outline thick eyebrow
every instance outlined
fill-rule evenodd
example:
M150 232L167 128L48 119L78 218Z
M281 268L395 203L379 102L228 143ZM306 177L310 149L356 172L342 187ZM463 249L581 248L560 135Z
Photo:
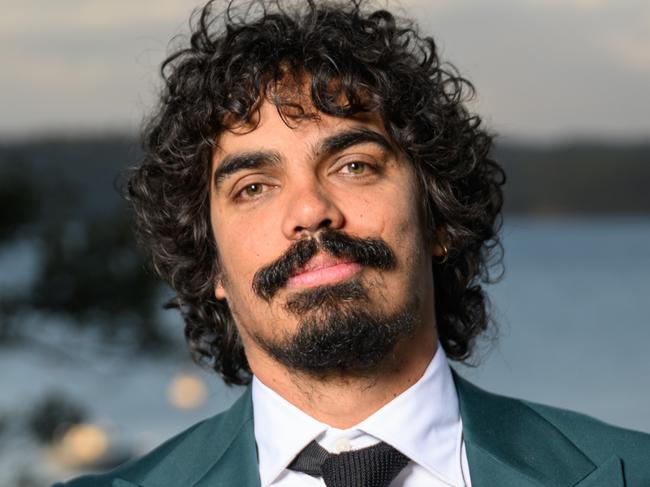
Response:
M354 128L352 129L338 133L324 139L317 146L315 152L321 155L328 155L338 152L355 145L365 143L373 143L388 151L393 152L393 147L385 137L379 133L366 128Z
M282 160L280 154L274 151L253 151L232 154L225 157L215 171L213 178L215 189L218 189L225 179L240 171L254 169L259 169L271 166L277 166ZM393 147L385 137L379 133L366 128L353 128L327 137L318 143L314 152L322 156L326 156L338 152L355 145L365 143L373 143L388 151L393 151Z
M280 163L281 157L277 152L271 151L269 152L263 151L248 152L238 153L226 156L216 170L213 177L215 188L218 188L225 179L237 172L252 169L258 169L271 166L275 166Z

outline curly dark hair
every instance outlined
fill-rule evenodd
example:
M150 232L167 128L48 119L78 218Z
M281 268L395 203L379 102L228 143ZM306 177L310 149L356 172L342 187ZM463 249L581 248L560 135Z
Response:
M475 339L489 324L488 301L480 284L492 281L494 265L503 261L498 234L505 172L490 156L493 137L482 128L480 118L469 113L464 103L474 94L473 86L452 67L439 59L433 38L420 35L415 25L384 10L373 10L362 0L352 0L346 3L305 1L290 4L282 0L256 1L238 7L231 2L218 14L213 0L193 16L190 43L167 57L161 70L165 82L159 108L144 130L144 161L128 175L128 198L134 208L139 239L151 253L154 269L177 293L170 306L179 308L185 320L185 335L195 360L217 371L227 383L244 384L252 377L238 332L226 302L214 299L214 283L219 270L218 253L210 226L209 187L211 157L219 135L236 124L252 122L262 96L281 106L285 102L269 95L287 79L308 80L312 105L320 112L346 118L365 111L379 113L387 131L414 165L422 188L428 235L441 236L448 253L444 261L434 264L435 300L439 340L450 359L465 360L471 355Z

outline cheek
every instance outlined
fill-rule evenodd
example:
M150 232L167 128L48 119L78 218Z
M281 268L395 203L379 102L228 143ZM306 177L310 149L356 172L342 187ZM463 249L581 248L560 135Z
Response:
M264 219L239 218L223 219L219 220L218 216L212 219L213 234L219 251L221 272L226 294L236 293L242 296L252 292L251 286L254 274L262 267L268 264L277 257L277 245L265 225Z
M406 267L411 269L426 266L431 257L424 229L422 217L414 194L409 194L407 198L394 198L394 204L385 209L387 217L384 223L387 241L392 244L394 250Z
M422 233L421 229L422 219L420 216L416 199L416 194L411 191L402 189L400 190L396 188L391 194L382 195L375 205L375 211L383 215L385 220L384 225L386 231L393 231L400 240L405 239L412 240L414 235Z

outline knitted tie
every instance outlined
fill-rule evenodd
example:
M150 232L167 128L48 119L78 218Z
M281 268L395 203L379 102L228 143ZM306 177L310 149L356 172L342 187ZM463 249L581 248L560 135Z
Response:
M391 446L383 442L370 447L331 455L314 440L302 450L288 467L292 470L303 472L315 477L322 477L327 487L388 487L390 483L408 463L409 459Z

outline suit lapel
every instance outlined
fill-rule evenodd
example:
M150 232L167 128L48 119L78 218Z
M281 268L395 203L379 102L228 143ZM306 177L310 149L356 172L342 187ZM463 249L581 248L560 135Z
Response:
M621 461L617 456L613 456L607 461L582 480L573 487L623 487L625 484Z
M245 487L259 487L260 483L252 416L252 402L250 398L250 388L246 392L247 408L251 408L250 417L242 423L242 428L235 434L227 447L223 449L221 454L202 478L195 483L192 487L238 486ZM239 420L238 411L234 411L233 420Z
M132 483L120 478L114 478L111 483L111 487L139 487L141 486Z
M498 459L489 452L483 449L472 442L466 441L466 451L468 459L472 487L540 487L540 484L525 473Z
M594 487L599 486L614 487L623 486L620 461L611 460L599 468L554 426L520 401L491 394L474 386L454 373L454 378L459 398L460 411L463 423L463 433L466 444L471 479L473 487L497 486L502 487L538 486L569 487Z

